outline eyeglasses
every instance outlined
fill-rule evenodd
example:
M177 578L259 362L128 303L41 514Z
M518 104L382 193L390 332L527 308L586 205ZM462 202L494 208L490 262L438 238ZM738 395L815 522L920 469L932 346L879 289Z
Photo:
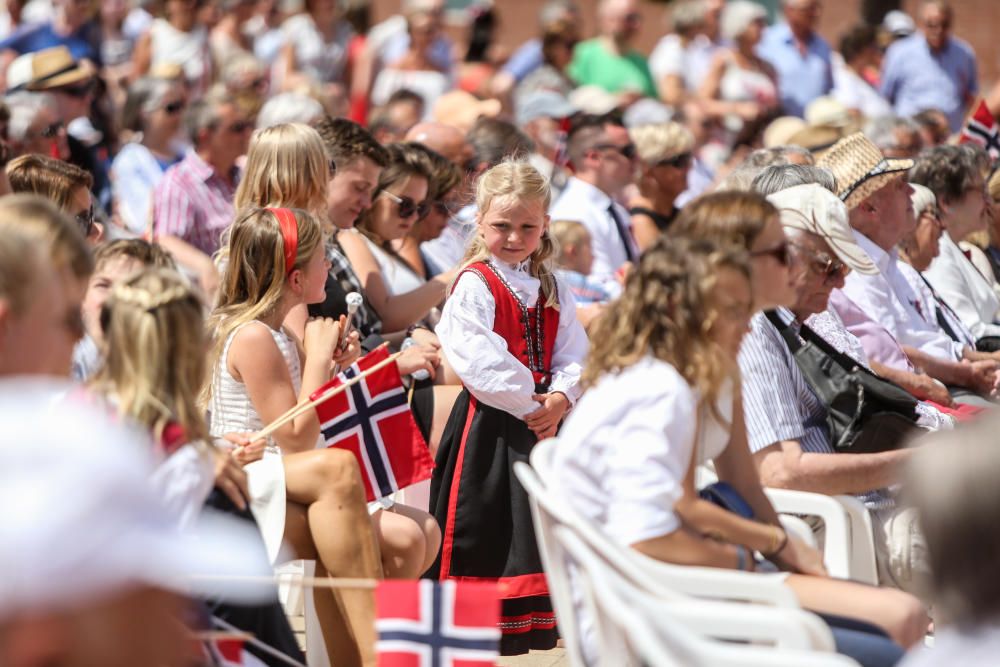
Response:
M824 279L824 284L829 284L837 281L843 278L850 272L850 268L842 262L836 259L824 255L820 255L809 249L799 245L794 246L808 255L811 270L813 270Z
M162 111L169 115L174 115L178 113L184 109L187 104L183 101L179 100L167 104L161 107Z
M780 264L784 266L789 266L790 262L790 256L789 245L787 241L783 241L778 245L772 248L749 252L751 257L759 257L768 256L772 257Z
M417 203L411 197L400 197L386 190L382 190L379 194L384 195L388 197L397 204L397 213L400 218L408 218L415 215L420 219L425 218L429 210L429 204L425 201Z
M90 236L95 220L95 211L92 203L88 210L80 212L75 215L75 220L79 226L85 238Z
M675 168L685 168L690 164L693 156L691 152L684 152L670 158L668 158L658 161L655 166L659 167L663 166L667 166Z
M86 82L73 86L66 86L57 88L54 90L76 98L83 98L93 92L95 84L92 79Z
M611 144L598 144L593 147L594 150L613 150L629 160L635 159L637 155L637 150L634 144L630 143L622 146Z

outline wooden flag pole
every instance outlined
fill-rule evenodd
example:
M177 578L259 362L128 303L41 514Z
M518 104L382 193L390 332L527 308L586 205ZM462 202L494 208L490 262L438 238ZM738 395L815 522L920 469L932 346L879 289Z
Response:
M248 437L251 443L265 439L286 424L337 394L356 384L371 374L396 361L403 352L397 352L346 382L328 390L316 398L296 405L259 432Z
M292 575L257 576L237 575L193 575L187 578L193 581L226 582L242 582L250 584L275 583L275 584L286 583L307 588L344 589L351 589L374 590L377 586L379 580L368 578L303 577Z

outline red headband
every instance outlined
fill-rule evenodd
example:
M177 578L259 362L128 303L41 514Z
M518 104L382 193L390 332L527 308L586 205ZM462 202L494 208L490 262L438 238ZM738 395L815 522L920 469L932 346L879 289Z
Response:
M283 240L286 275L290 274L293 269L297 255L298 249L298 231L296 218L290 209L286 208L268 208L267 210L275 216L279 223Z

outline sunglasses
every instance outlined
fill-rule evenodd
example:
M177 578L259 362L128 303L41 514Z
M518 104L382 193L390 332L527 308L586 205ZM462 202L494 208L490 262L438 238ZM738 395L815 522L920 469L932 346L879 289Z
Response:
M57 121L41 129L38 133L38 135L44 138L51 139L57 137L65 128L65 124L61 121Z
M594 150L613 150L629 160L635 159L637 155L637 150L634 144L629 143L623 146L620 146L612 144L599 144L594 146Z
M77 213L74 217L76 222L79 226L85 238L90 236L95 220L95 211L92 203L88 210Z
M379 194L384 195L388 197L397 204L397 213L400 218L408 218L414 215L419 219L423 219L429 211L429 204L425 201L417 203L411 197L400 197L386 190L382 190Z
M824 278L824 284L829 284L845 277L850 271L850 267L846 266L843 262L833 258L818 255L806 248L800 246L796 246L805 253L809 255L811 269Z
M791 261L789 245L787 241L784 241L775 247L762 250L754 251L750 253L750 257L761 257L768 256L772 257L780 264L784 266L789 266Z
M55 90L76 98L82 98L93 92L94 88L94 81L88 81L85 83L72 86L67 86L58 88Z
M655 166L659 167L663 166L667 166L675 168L683 168L689 166L693 157L691 152L685 152L675 156L658 161Z
M228 133L235 134L242 134L254 128L253 123L247 120L236 122L225 128Z
M185 108L186 104L184 101L176 101L167 104L162 107L162 111L169 115L174 115L180 112Z

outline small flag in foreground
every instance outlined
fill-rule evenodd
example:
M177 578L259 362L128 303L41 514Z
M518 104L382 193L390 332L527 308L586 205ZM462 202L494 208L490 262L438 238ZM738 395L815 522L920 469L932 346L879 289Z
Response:
M206 642L206 651L209 655L207 664L214 665L218 667L262 667L266 664L246 650L243 639L236 638L218 638Z
M396 363L391 363L352 386L315 406L326 446L350 450L358 458L368 502L378 500L396 491L431 477L434 464L425 441L414 421ZM349 380L388 358L387 349L380 348L365 356L343 373ZM311 401L342 383L339 376L312 394Z
M378 667L483 667L495 665L501 633L498 626L500 607L497 583L420 580L416 581L380 581L376 593Z
M973 113L969 117L960 135L959 143L975 143L983 147L993 160L1000 158L1000 127L996 119L987 106L981 98Z

